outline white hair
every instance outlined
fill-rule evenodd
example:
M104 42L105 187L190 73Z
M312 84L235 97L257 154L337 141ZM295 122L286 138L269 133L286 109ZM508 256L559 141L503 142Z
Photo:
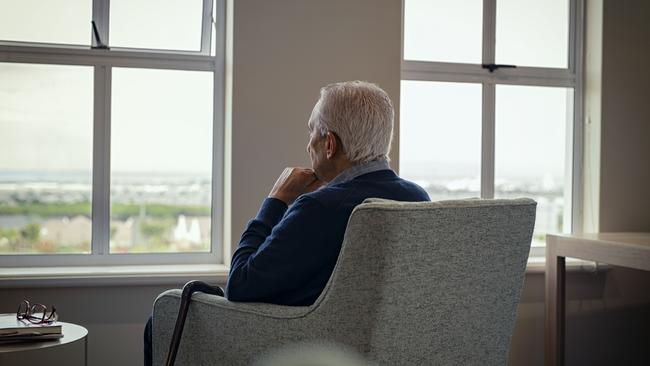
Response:
M345 155L352 163L361 163L381 159L389 160L388 153L390 149L393 131L394 111L392 103L387 93L375 84L363 81L350 81L331 84L321 89L315 128L324 136L329 131L335 133L341 141Z

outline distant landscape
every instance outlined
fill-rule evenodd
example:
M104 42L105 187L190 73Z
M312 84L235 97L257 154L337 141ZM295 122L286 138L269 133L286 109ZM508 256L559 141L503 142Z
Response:
M187 251L209 251L211 226L210 207L211 188L210 179L202 178L156 175L139 176L135 175L124 175L113 180L111 194L112 198L110 232L111 252L119 253ZM87 175L75 174L48 175L44 174L19 174L0 175L0 254L21 253L89 253L92 229L91 212L91 186Z
M110 250L114 253L164 252L192 252L209 250L211 234L211 181L203 175L142 174L116 174L111 183ZM0 173L0 254L35 253L89 253L92 233L90 173ZM563 228L564 202L562 181L546 175L497 181L495 185L496 196L506 198L529 197L538 201L536 225L533 245L543 245L546 233L562 232ZM480 179L461 171L445 177L430 169L409 169L405 166L403 176L421 185L433 200L479 197Z

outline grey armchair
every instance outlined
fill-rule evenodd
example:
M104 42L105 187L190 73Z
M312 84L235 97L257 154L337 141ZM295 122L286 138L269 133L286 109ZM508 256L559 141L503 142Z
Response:
M357 350L370 360L382 365L503 365L507 363L508 350L524 275L535 219L535 201L528 199L504 200L468 200L408 203L371 199L356 207L350 218L336 267L324 291L312 306L293 307L256 303L235 303L220 297L198 294L193 297L176 363L180 365L248 365L265 353L282 346L301 341L327 341L345 344ZM163 365L180 302L180 290L170 290L160 295L154 304L154 365Z

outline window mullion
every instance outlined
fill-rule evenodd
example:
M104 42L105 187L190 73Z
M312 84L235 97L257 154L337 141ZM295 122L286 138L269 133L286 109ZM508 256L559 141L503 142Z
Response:
M214 81L213 98L213 141L212 145L211 200L211 220L210 251L217 256L219 263L223 262L224 254L223 247L231 244L224 242L224 214L225 210L224 199L224 155L226 152L224 143L218 143L224 141L225 128L224 123L224 86L219 73L216 68L213 77Z
M568 67L571 72L575 74L577 65L576 61L577 61L576 45L578 41L577 37L578 33L577 27L581 22L576 21L577 16L578 12L578 5L579 5L577 0L569 0L569 10L568 45Z
M483 88L482 93L482 123L481 166L481 198L494 198L495 156L495 87L494 81L487 81L482 84ZM495 62L496 28L496 0L483 0L483 27L482 64L490 64Z
M495 84L487 82L483 83L482 98L482 129L481 160L481 198L494 198L495 155Z
M575 86L573 96L573 127L572 142L571 197L571 224L570 229L572 233L580 233L584 231L583 222L583 197L582 190L584 180L583 169L584 125L583 126L584 112L584 84L583 65L584 55L584 7L585 5L583 0L571 0L570 17L570 33L569 66L575 76Z
M575 86L577 81L567 70L554 70L546 72L539 72L535 69L531 72L526 72L530 70L519 69L517 73L511 73L510 70L497 70L494 75L487 72L467 72L463 70L468 68L463 66L456 69L450 68L440 68L436 65L426 68L419 64L417 67L409 68L403 68L401 72L401 80L447 81L449 82L490 83L518 85L543 86L556 87L566 87L571 88Z
M575 89L568 89L566 97L567 109L565 132L565 150L566 154L564 163L565 167L565 178L570 184L564 184L563 194L566 206L564 210L563 221L562 225L564 232L573 232L573 215L578 206L573 205L574 199L574 182L576 178L574 162L575 162L574 156L576 152L573 147L575 146L575 122L576 110Z
M175 69L184 70L210 71L214 69L215 57L200 55L195 55L177 53L149 52L142 52L130 50L101 50L76 47L72 48L65 48L57 46L30 46L23 44L5 44L0 41L0 60L12 62L39 63L73 65L107 65L123 67L150 68Z
M225 120L226 112L226 84L224 79L225 71L225 52L217 52L215 56L213 79L213 104L212 183L211 221L212 225L210 249L219 264L230 258L230 224L228 211L230 206L226 204L226 169L227 159L230 155L228 150L229 146L225 137L227 132ZM216 4L216 37L214 41L216 45L216 50L225 50L226 36L225 24L226 14L226 0L214 0Z
M496 0L483 0L483 21L482 64L490 64L495 62L496 27Z
M109 32L110 0L93 0L93 20L97 27L102 43L108 46L109 44ZM94 47L99 46L98 45L93 34L91 25L89 24L90 33L91 39L91 45Z
M97 65L94 72L94 111L93 146L92 223L92 255L98 255L109 254L110 222L110 133L111 66Z
M213 0L203 0L202 22L201 37L201 46L200 53L203 55L209 55L211 50L212 23L213 13L212 15L213 5Z
M215 8L216 15L213 14L214 21L215 37L214 43L217 51L215 55L217 62L218 67L218 71L225 73L224 65L225 65L226 36L226 0L215 0Z

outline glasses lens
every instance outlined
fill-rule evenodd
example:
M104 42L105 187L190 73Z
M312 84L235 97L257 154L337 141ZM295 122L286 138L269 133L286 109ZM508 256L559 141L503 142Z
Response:
M33 304L28 315L28 320L33 323L38 324L38 323L42 323L45 319L46 306L42 304Z
M48 322L53 322L57 320L58 318L58 314L56 313L56 309L53 305L51 308L52 309L51 312L47 313L45 317L45 321Z
M17 313L17 317L18 319L22 319L26 317L28 315L29 307L29 302L25 300L24 301L20 303Z

